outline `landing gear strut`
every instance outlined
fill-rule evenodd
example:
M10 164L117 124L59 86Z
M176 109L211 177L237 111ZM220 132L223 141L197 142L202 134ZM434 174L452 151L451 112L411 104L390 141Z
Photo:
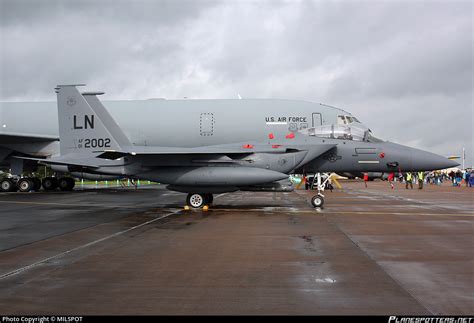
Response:
M316 208L322 208L324 204L324 196L322 193L326 187L326 183L330 180L330 176L329 175L325 175L324 181L322 178L321 173L316 173L313 180L311 189L312 188L313 188L315 184L315 180L317 180L316 184L317 186L317 191L318 191L317 195L313 196L311 200L311 204Z
M186 200L187 201L187 205L195 209L200 208L207 204L211 204L213 201L213 195L208 193L189 193Z

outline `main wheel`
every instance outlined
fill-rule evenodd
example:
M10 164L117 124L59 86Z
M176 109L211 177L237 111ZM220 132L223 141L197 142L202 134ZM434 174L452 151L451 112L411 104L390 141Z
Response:
M324 201L323 197L319 195L315 195L311 200L311 204L316 208L317 207L322 207L324 203Z
M204 194L205 202L207 204L212 204L213 200L213 194L207 193L209 194Z
M58 180L58 185L61 191L71 191L75 185L75 182L73 178L67 177L63 177Z
M33 190L35 191L39 191L41 188L41 180L37 177L33 177L29 179L33 182Z
M70 177L68 177L68 178L70 182L70 190L74 190L73 189L75 186L75 182L76 182L74 178Z
M0 191L5 192L11 192L16 190L16 186L13 180L9 178L4 178L0 183Z
M195 208L200 208L204 205L205 201L205 197L203 194L195 193L189 193L187 197L187 204L192 207Z
M18 180L17 185L19 191L22 192L28 192L32 190L33 190L34 185L33 181L28 178L22 178Z
M43 188L46 190L53 190L57 188L58 186L58 182L56 178L52 177L47 177L43 179L42 184Z

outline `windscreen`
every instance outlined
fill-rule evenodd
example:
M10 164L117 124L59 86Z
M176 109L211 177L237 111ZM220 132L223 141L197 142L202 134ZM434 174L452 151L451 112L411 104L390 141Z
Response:
M370 130L364 127L360 126L356 124L352 125L344 125L339 124L335 125L326 125L305 129L300 132L302 133L311 136L326 138L346 140L362 141L371 142L383 142L383 140L378 138L374 136Z

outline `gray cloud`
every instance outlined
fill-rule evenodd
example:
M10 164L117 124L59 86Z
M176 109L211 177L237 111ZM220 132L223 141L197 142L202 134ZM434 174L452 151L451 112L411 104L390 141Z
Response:
M459 154L462 146L467 147L472 164L473 138L473 4L469 1L223 1L25 1L0 0L1 24L1 50L0 54L1 100L15 100L54 99L51 88L58 83L85 82L92 88L106 90L108 99L158 97L227 98L236 96L294 98L341 106L359 116L382 137L442 154Z

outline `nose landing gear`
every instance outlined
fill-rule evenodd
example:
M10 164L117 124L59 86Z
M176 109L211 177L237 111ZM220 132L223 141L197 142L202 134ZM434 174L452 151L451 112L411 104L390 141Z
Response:
M313 181L311 185L311 190L316 184L316 186L318 193L314 196L312 197L311 202L312 206L316 208L322 208L324 204L324 196L322 193L325 189L326 185L330 179L331 176L328 174L324 174L324 179L321 173L316 173L314 177Z

